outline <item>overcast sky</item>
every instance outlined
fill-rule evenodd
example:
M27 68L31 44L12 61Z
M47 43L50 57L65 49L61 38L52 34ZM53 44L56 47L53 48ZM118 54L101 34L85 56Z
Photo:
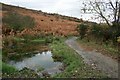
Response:
M80 18L84 18L82 19L87 20L91 18L91 15L85 14L81 14L81 10L80 12L82 4L82 2L85 0L0 0L0 2L2 2L8 4L19 6L28 8L38 10L42 10L43 12L58 13L64 15L75 17Z

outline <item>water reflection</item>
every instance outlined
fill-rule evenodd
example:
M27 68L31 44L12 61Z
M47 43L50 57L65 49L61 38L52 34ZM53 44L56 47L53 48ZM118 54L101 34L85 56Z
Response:
M45 71L46 71L50 74L53 74L61 72L59 69L60 66L61 68L62 64L61 62L54 62L54 60L53 60L51 51L49 51L45 52L39 53L34 56L30 58L26 58L21 61L17 62L13 61L10 61L10 64L14 66L19 70L21 70L26 67L33 70L37 71L40 67L43 67Z

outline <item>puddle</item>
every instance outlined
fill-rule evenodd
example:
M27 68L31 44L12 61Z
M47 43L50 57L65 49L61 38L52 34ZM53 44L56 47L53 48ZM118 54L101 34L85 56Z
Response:
M51 75L55 75L54 74L62 72L60 69L61 68L63 64L60 62L54 62L54 60L53 60L51 51L46 51L48 52L44 52L36 54L36 55L29 58L26 58L21 61L17 62L13 61L10 61L10 64L14 66L19 70L22 70L24 68L28 68L33 70L37 72L40 67L41 69L41 67L45 69L41 72L45 71L43 72L46 72ZM40 74L39 72L38 74Z

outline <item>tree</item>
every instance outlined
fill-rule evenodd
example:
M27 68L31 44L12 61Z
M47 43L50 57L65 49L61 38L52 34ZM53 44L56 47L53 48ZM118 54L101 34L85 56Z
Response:
M90 13L94 14L93 13L97 15L96 17L98 18L96 19L101 18L102 21L106 22L109 27L109 32L112 33L112 37L111 35L113 42L113 43L117 42L117 38L120 34L120 1L118 0L88 0L85 2L83 2L84 7L81 9L84 13L88 13L92 14Z

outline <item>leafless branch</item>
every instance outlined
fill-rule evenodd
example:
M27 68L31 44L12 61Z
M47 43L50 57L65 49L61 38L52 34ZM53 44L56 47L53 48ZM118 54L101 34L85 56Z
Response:
M115 8L111 0L109 0L109 2L113 9L115 10Z

